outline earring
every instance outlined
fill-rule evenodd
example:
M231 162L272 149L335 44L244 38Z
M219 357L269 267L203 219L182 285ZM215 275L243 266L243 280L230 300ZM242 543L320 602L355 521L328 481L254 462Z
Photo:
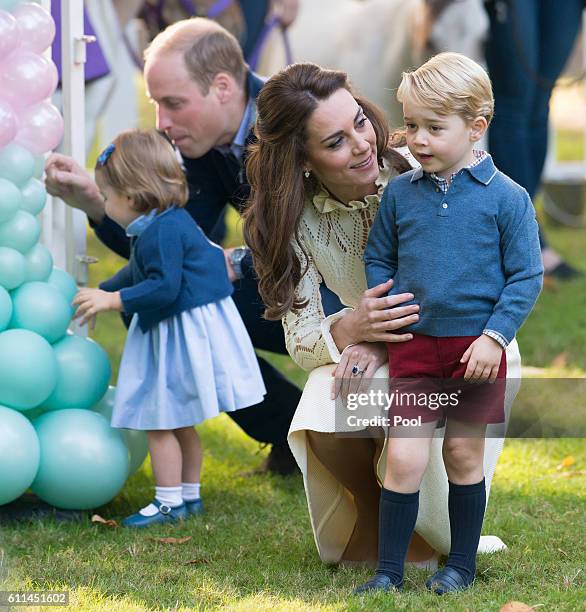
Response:
M310 172L309 170L305 170L304 173L305 178L309 178L310 176Z

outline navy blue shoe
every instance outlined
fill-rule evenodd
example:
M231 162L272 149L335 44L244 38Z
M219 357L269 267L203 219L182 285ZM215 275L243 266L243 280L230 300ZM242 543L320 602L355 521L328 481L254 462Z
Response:
M447 593L461 591L470 587L474 581L473 577L471 581L454 568L446 566L432 575L426 582L425 586L434 593L438 595L443 595Z
M402 588L403 583L397 584L399 585L394 584L389 576L382 574L374 574L376 575L362 585L356 588L352 593L355 595L380 591L388 592L393 590L400 591Z
M141 528L148 527L152 525L175 522L186 519L188 514L185 502L178 507L171 507L164 504L155 499L151 503L158 508L158 512L151 516L146 516L138 512L126 518L122 521L122 525L126 527Z
M201 498L195 500L191 501L184 500L184 504L185 504L188 515L196 515L205 513L203 502Z

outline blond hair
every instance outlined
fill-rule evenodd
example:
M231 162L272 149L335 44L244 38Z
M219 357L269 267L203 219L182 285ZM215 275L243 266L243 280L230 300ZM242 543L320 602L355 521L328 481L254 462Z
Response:
M442 115L456 114L468 121L483 116L489 124L494 114L494 99L490 80L485 70L470 58L458 53L449 52L436 55L414 71L403 72L402 80L397 92L397 98L401 103L409 99L419 105L427 107Z
M233 76L240 87L244 87L246 76L247 68L240 45L235 37L220 25L209 19L200 17L194 17L189 19L179 21L169 26L165 30L155 37L144 53L145 63L155 56L166 53L179 53L183 55L186 68L191 77L199 86L203 95L207 94L215 76L220 73L227 73Z
M120 133L100 157L96 166L96 177L102 180L117 193L128 196L132 201L132 206L137 212L145 213L155 209L162 211L173 205L180 207L185 206L188 198L188 189L184 173L172 145L156 130L131 129Z

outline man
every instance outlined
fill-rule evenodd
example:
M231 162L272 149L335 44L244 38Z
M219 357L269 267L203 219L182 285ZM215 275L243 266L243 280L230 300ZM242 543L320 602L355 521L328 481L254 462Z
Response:
M245 177L243 161L246 145L253 137L252 128L256 116L255 99L263 84L262 80L248 70L236 39L215 22L200 17L175 23L156 37L145 53L144 75L149 96L155 105L157 128L165 132L182 156L190 193L186 209L207 234L211 231L227 203L240 209L248 197L249 187ZM301 391L260 356L259 363L267 391L264 402L228 415L257 441L273 444L265 465L269 471L285 475L297 470L286 440L289 425L300 398ZM129 258L129 241L122 228L105 215L103 198L91 176L70 158L54 153L46 160L47 190L70 205L85 211L99 239L118 254ZM248 250L243 247L224 251L230 279L236 284L233 297L255 348L281 353L286 352L281 323L265 321L262 317L264 308L259 296Z

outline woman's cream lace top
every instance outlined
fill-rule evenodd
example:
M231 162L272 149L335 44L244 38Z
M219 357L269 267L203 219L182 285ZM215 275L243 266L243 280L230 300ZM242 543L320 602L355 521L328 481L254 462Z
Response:
M296 289L297 297L308 300L307 306L299 311L289 311L283 319L287 349L294 361L302 368L308 370L340 360L340 353L329 331L332 324L357 305L367 287L363 259L368 236L379 207L380 197L388 181L396 175L396 170L384 166L377 181L378 194L366 196L363 201L354 201L344 204L334 199L324 187L307 203L300 222L299 239L309 256L308 269ZM339 297L343 304L349 307L326 318L323 310L319 289L322 282ZM304 270L305 259L296 240L294 244Z

